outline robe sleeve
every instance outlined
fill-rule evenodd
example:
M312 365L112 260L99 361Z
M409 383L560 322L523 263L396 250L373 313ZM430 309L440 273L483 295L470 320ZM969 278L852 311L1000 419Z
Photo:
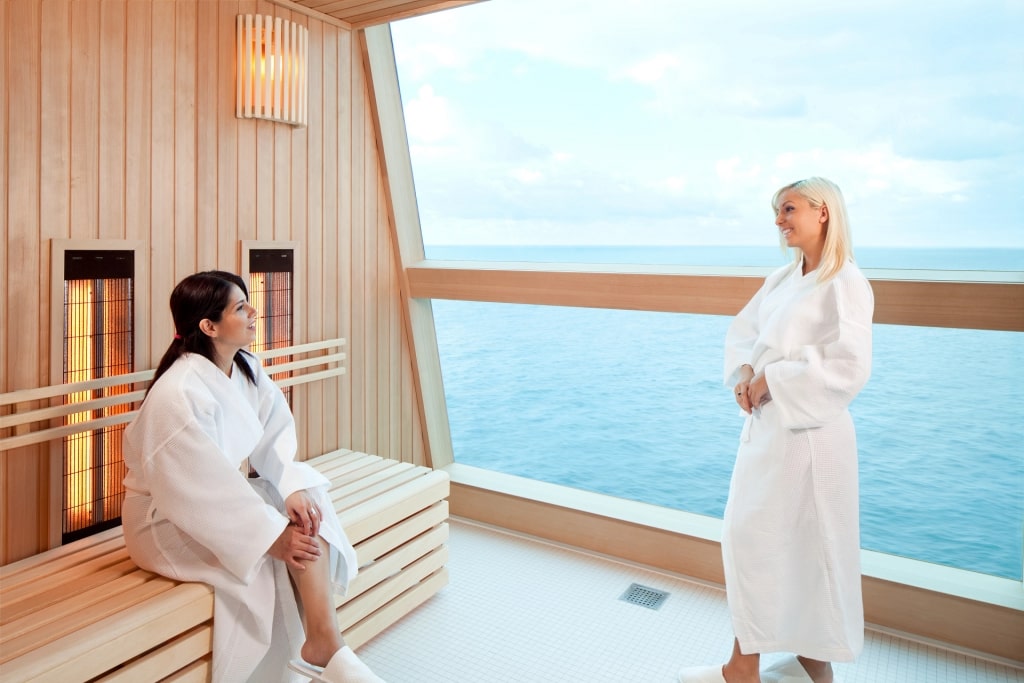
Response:
M761 305L768 293L777 286L791 268L787 266L776 271L768 276L760 288L733 320L726 334L724 358L724 384L731 388L739 382L739 371L744 364L753 365L753 350L760 333L759 317Z
M873 295L869 282L858 273L852 276L838 275L825 285L829 288L820 302L822 319L817 343L796 346L788 350L783 359L770 363L764 369L770 393L787 429L802 429L819 427L836 418L846 409L867 381L871 371Z
M172 410L156 420L180 420L162 442L142 447L142 465L156 512L213 553L226 569L245 584L253 579L267 557L266 552L287 526L287 518L263 500L221 451L215 438L218 429L213 411L197 408L190 416L182 417L183 410ZM163 431L156 424L150 433Z
M764 288L763 286L732 321L726 335L724 361L724 385L731 387L739 383L740 369L745 364L752 365L752 357L753 347L759 335L758 312L760 301L763 297Z
M250 461L262 478L270 482L284 500L295 491L330 485L329 479L305 463L294 461L297 450L297 439L294 419L283 393L257 362L253 362L257 377L258 405L259 418L264 430L264 434L250 456Z

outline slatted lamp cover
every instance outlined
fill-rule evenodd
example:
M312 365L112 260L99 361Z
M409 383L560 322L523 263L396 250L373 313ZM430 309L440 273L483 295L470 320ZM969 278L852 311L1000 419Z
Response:
M307 124L307 100L308 28L282 18L258 15L238 15L236 20L237 74L236 112L237 118L260 118L302 126Z

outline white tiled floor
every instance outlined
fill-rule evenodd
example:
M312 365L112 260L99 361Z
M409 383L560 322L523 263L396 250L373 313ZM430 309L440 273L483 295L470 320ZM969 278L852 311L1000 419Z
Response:
M442 592L359 650L362 658L389 683L569 683L580 682L671 683L681 666L724 662L731 649L732 636L724 590L458 520L451 520L450 561L451 582ZM838 679L844 683L1024 683L1024 671L869 630L864 651L856 663L835 665ZM618 599L633 582L671 593L658 611L642 607ZM778 656L764 656L765 665Z

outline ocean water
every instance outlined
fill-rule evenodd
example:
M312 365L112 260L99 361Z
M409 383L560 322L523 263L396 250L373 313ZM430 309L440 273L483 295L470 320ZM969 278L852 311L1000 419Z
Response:
M456 461L499 471L717 517L722 516L742 420L722 379L722 345L729 322L728 317L435 300L433 307ZM875 325L872 379L850 408L859 434L862 547L1009 578L1021 579L1024 538L1024 401L1017 398L1024 379L1024 333ZM858 259L864 267L1024 271L1024 250L867 250L859 250ZM577 260L585 252L591 262L622 262L619 248L428 247L427 257L549 261ZM752 252L746 248L691 248L646 250L658 259L645 262L721 265L775 265L750 259L781 259L777 250Z

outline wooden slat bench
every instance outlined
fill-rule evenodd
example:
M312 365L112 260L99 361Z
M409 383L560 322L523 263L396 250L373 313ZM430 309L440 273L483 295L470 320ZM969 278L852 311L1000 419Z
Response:
M210 677L213 598L209 585L177 582L138 569L127 555L120 527L0 567L0 680L9 683L28 681L206 681ZM446 473L358 452L339 450L308 460L332 481L332 497L348 536L356 547L360 570L345 599L338 602L340 627L350 645L358 647L423 602L447 583L446 554L449 479ZM0 456L16 448L36 448L44 458L51 442L131 421L154 371L148 371L0 394ZM273 379L283 388L344 376L344 339L332 339L259 352Z
M204 584L178 582L138 569L128 556L119 527L0 568L0 679L6 682L39 681L208 681L211 674L213 589ZM357 648L435 594L447 583L448 474L363 453L341 450L308 461L332 481L331 494L342 523L357 552L360 570L346 597L337 601L339 622L347 642Z

